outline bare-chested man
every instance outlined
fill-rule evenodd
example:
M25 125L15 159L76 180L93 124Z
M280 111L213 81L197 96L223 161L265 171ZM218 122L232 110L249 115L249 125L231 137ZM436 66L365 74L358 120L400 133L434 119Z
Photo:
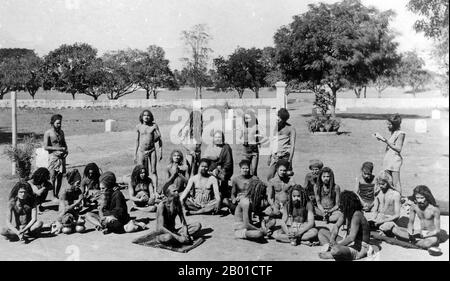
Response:
M319 257L323 259L350 260L356 260L364 258L369 255L373 249L370 245L370 231L368 222L364 216L362 211L363 207L359 198L353 191L343 191L341 195L340 208L342 210L337 221L333 226L331 233L328 229L322 228L319 232L318 237L321 244L325 245L326 251L319 253ZM339 228L344 225L348 228L345 237L338 236Z
M296 185L291 189L287 208L283 208L282 212L281 229L275 232L273 236L278 242L290 243L295 246L300 242L308 245L312 245L311 239L312 240L317 237L318 231L315 227L314 212L312 202L309 201L306 190L299 185Z
M368 214L369 221L373 221L373 224L381 231L386 234L391 234L392 230L396 225L396 223L400 216L401 202L401 197L399 192L393 188L392 183L392 178L389 174L385 172L381 172L378 176L376 180L378 187L379 185L380 191L378 195L377 195L373 209L373 212Z
M179 196L177 186L174 184L166 184L163 189L163 192L166 197L162 202L160 202L157 208L157 223L156 227L158 231L163 232L157 238L160 243L176 246L186 244L192 244L192 241L201 229L201 224L197 223L188 225L185 218ZM179 217L182 225L181 229L177 229L175 220L177 216Z
M268 206L266 185L258 179L252 179L249 184L246 194L239 202L235 210L234 219L234 232L236 238L252 240L257 241L262 239L266 236L271 235L273 226L275 225L274 220L265 220L264 211ZM252 219L253 215L259 216L260 227L254 226Z
M269 181L268 190L268 198L272 211L270 216L276 218L281 218L281 210L284 208L288 201L290 188L292 188L295 184L293 178L288 175L289 162L286 160L280 160L277 164L277 174Z
M50 173L51 182L54 188L53 193L54 197L58 198L63 176L66 171L66 158L68 154L68 149L65 138L63 130L61 129L62 123L62 117L60 114L56 114L51 117L50 125L51 123L52 128L46 131L44 135L44 149L49 152L49 160L48 169Z
M292 175L292 160L294 155L296 138L296 131L294 127L287 122L290 116L286 108L281 108L278 112L278 118L277 131L275 135L276 139L271 145L273 150L271 154L268 159L269 171L267 179L268 181L273 178L277 170L276 164L280 160L285 160L289 162L288 170Z
M84 227L82 228L76 228L77 223L84 226L83 219L77 220L80 218L79 213L80 213L83 201L83 193L80 187L81 179L81 175L76 169L67 173L67 180L69 185L63 188L60 195L59 200L59 212L54 233L58 234L61 230L66 234L71 234L75 229L78 233L84 231Z
M239 163L240 169L240 175L232 177L231 181L232 185L231 198L231 205L230 210L233 215L235 210L235 209L241 198L245 196L246 191L247 191L250 180L258 178L251 174L250 169L251 164L250 160L244 159Z
M340 187L335 182L335 178L332 169L328 167L324 167L321 171L316 186L315 184L314 190L317 206L315 210L316 215L322 217L324 221L331 222L336 222L341 214L339 210L340 196Z
M433 195L428 187L423 185L420 185L414 188L412 199L414 203L411 206L409 216L409 220L407 229L396 226L392 229L393 234L399 238L408 240L421 248L426 249L437 246L445 240L440 229L440 211ZM416 214L420 221L420 229L418 233L414 233L414 225Z
M187 185L180 198L180 200L184 205L186 209L186 215L204 214L218 211L220 206L221 200L218 183L216 178L208 173L210 162L208 159L201 159L199 165L199 170L198 174L190 178ZM189 196L192 189L193 191L192 196Z

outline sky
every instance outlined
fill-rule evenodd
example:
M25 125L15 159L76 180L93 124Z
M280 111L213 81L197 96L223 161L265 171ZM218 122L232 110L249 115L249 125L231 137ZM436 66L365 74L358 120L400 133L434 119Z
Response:
M238 46L248 48L253 47L262 48L266 46L273 46L273 36L279 28L292 22L292 17L306 12L308 4L320 2L309 0L100 0L0 0L0 48L33 48L39 55L43 55L63 44L71 44L77 42L86 42L95 47L100 55L107 51L130 48L144 49L153 44L163 47L172 68L181 69L182 65L180 58L186 54L181 38L181 32L197 24L207 24L212 38L209 46L214 50L212 57L230 55ZM374 6L382 10L393 9L397 15L392 24L393 29L398 33L399 51L417 50L427 63L427 68L433 70L435 67L429 54L432 43L421 34L416 33L412 27L414 22L418 17L406 9L407 0L361 0L366 6ZM322 0L329 3L338 2L335 0Z

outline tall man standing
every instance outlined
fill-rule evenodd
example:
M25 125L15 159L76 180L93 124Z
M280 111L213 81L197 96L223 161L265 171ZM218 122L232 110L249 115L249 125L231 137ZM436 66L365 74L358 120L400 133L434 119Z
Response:
M66 171L66 158L68 154L68 150L63 130L61 129L62 123L62 115L56 114L51 117L50 123L52 128L46 131L44 135L44 149L49 152L49 161L48 168L50 175L51 182L54 188L53 193L54 197L57 198L61 187L62 181L63 176Z
M290 117L289 113L286 108L281 108L278 112L278 116L277 131L275 137L275 142L271 144L272 149L272 153L268 160L268 165L270 166L268 175L267 179L268 181L273 178L276 172L276 163L280 160L288 160L290 167L288 167L289 172L290 171L289 175L292 175L292 162L294 154L295 149L296 135L296 129L290 124L286 122Z

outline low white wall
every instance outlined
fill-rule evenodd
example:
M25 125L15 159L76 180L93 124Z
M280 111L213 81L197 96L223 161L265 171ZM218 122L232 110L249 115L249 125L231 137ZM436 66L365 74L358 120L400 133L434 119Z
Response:
M194 100L190 99L162 100L125 99L122 100L104 100L100 101L86 100L17 100L17 106L20 108L54 108L58 109L65 108L88 108L92 107L119 108L125 107L134 108L161 106L191 107ZM449 108L449 98L375 98L357 99L337 98L336 109L357 108ZM202 99L200 102L202 107L221 106L227 104L232 107L253 106L267 106L276 107L280 102L278 98L244 99ZM7 100L0 100L0 108L11 108L11 102L8 98Z
M440 98L435 98L430 98L369 98L351 99L343 98L337 99L336 107L338 110L342 108L449 108L449 98L439 97Z
M44 100L17 100L17 107L22 108L54 108L58 109L65 108L87 108L94 107L117 108L127 107L132 108L136 108L160 106L192 107L194 100L190 99L168 100L152 100L134 99L112 100L92 101L94 100ZM259 99L202 99L200 102L202 107L221 106L227 104L232 107L253 106L267 106L276 107L278 100L275 98L263 98ZM11 108L11 100L0 100L0 108Z

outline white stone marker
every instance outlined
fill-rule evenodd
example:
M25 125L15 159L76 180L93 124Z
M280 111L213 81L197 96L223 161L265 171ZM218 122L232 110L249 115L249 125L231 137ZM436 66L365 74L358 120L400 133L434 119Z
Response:
M43 148L37 148L35 152L36 153L36 157L35 159L37 168L43 167L47 168L48 166L48 159L49 155L48 151Z
M440 110L436 109L435 108L432 112L432 119L439 120L441 118L441 114Z
M105 132L113 132L117 131L117 126L118 128L117 121L112 119L109 119L105 121Z

